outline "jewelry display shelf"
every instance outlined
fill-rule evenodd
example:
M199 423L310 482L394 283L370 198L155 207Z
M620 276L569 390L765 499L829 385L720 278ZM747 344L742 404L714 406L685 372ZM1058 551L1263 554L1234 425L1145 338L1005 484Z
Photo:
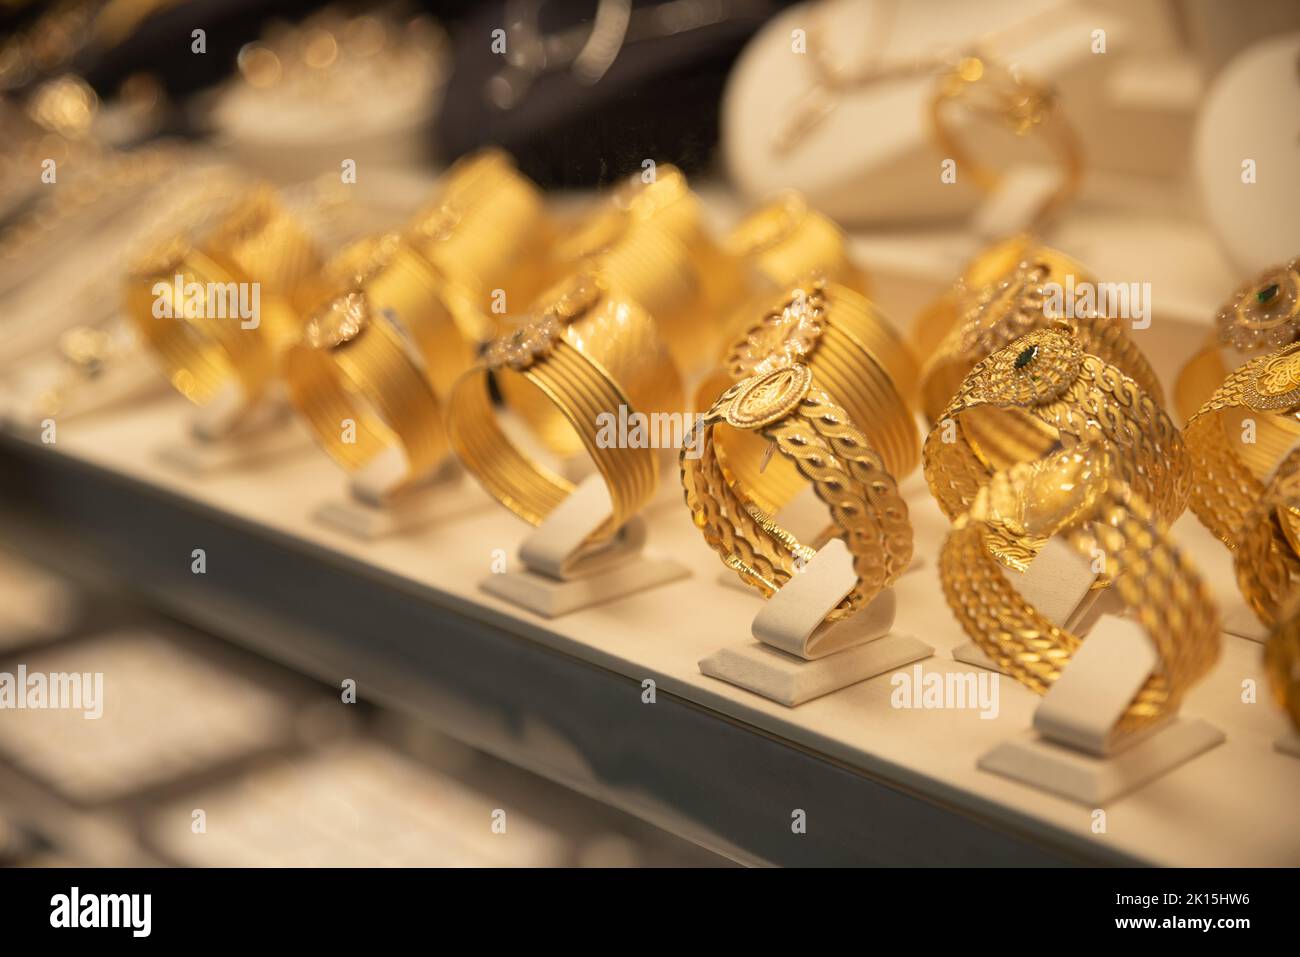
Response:
M1029 727L1037 696L1009 679L1000 680L999 718L983 720L977 710L904 710L891 707L891 677L883 675L791 710L699 673L697 662L723 645L744 642L759 599L719 581L720 565L671 496L647 514L652 548L690 566L690 578L553 620L533 616L479 590L501 549L511 563L526 526L497 506L398 537L365 544L312 520L321 502L339 494L344 479L325 456L310 448L252 467L195 478L163 462L158 449L182 434L188 406L170 395L122 412L60 422L56 445L14 435L0 437L0 533L16 547L71 573L93 568L174 615L335 685L354 678L359 697L414 714L452 736L743 862L787 864L1035 864L1294 865L1300 862L1300 761L1273 749L1286 724L1265 690L1260 644L1227 636L1217 668L1191 694L1183 710L1224 730L1227 742L1105 807L1104 833L1096 833L1094 810L977 769L978 756ZM897 629L936 646L936 656L919 663L923 673L969 672L950 652L965 641L940 592L935 557L947 525L916 474L905 485L923 565L899 581ZM1189 515L1174 530L1227 609L1235 599L1230 557ZM207 573L192 573L192 551L202 548ZM1258 703L1242 701L1247 679L1259 686ZM647 678L656 684L655 703L642 701ZM791 825L800 810L807 816L803 834Z

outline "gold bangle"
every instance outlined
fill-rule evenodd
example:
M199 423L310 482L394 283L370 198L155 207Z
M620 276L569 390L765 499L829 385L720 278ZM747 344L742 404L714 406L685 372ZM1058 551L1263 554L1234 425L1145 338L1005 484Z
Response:
M1264 655L1265 668L1276 701L1287 713L1295 729L1300 732L1300 593L1291 597L1280 613L1278 621L1265 646Z
M286 352L283 369L290 400L306 420L321 447L345 469L354 472L388 449L401 448L406 465L405 482L428 473L445 455L448 447L436 397L422 367L401 335L371 304L363 284L320 306L307 323L302 341Z
M404 235L407 242L422 256L441 282L465 291L473 308L469 316L452 316L465 326L462 334L483 344L497 333L492 321L498 292L504 295L506 311L531 302L549 282L551 273L545 252L553 237L540 190L518 170L506 152L490 147L458 160L440 178L434 194L408 225Z
M1117 321L1094 312L1067 319L1051 315L1048 286L1054 284L1063 291L1078 282L1091 282L1087 273L1073 260L1047 247L1034 246L1014 268L994 283L967 292L961 319L922 368L922 407L932 425L976 362L1026 334L1054 323L1067 323L1086 352L1097 356L1134 379L1148 395L1163 404L1163 389L1149 363Z
M451 444L462 462L492 496L531 524L538 524L573 491L575 486L519 449L502 428L492 401L488 379L519 378L558 410L575 433L609 489L612 506L611 518L592 534L586 544L594 545L608 540L653 497L658 478L658 451L652 447L601 438L601 419L609 415L616 421L637 413L647 415L681 408L681 383L650 316L640 306L604 288L595 274L579 274L566 281L530 322L488 345L482 364L463 375L450 395L447 423Z
M1038 135L1056 155L1062 168L1062 178L1058 189L1046 199L1032 217L1032 230L1037 232L1069 203L1078 191L1083 175L1082 149L1077 135L1060 110L1055 91L1049 86L983 55L968 55L961 58L950 71L940 77L932 100L930 113L932 133L941 155L955 161L963 176L969 176L982 191L993 192L1001 183L1001 174L974 159L950 126L947 114L949 105L961 105L976 117L1001 123L1018 136Z
M570 234L554 243L552 270L558 274L595 269L606 284L651 313L679 369L689 372L713 357L722 333L716 316L738 294L741 278L736 261L717 246L704 228L701 203L678 168L662 163L649 183L636 173L626 178L595 211L576 223Z
M1202 523L1231 548L1235 548L1250 510L1265 496L1264 482L1276 463L1300 434L1300 342L1271 354L1256 357L1232 372L1188 423L1184 432L1193 474L1190 506Z
M1184 421L1189 420L1213 394L1229 373L1248 358L1289 345L1300 337L1300 257L1274 267L1238 287L1215 316L1215 328L1206 344L1180 371L1174 390L1175 406Z
M1212 668L1220 649L1219 616L1198 574L1168 536L1166 526L1121 477L1113 456L1101 445L1086 444L995 474L973 500L970 511L954 522L940 555L940 576L948 603L965 632L1003 671L1042 695L1063 672L1083 639L1054 624L1026 600L1003 573L1003 563L1024 570L1030 554L1011 560L992 546L996 541L1017 540L1042 544L1059 533L1084 556L1105 555L1105 576L1154 645L1160 661L1114 729L1121 733L1138 730L1174 713L1187 690Z
M768 508L727 466L717 453L716 437L724 425L735 431L757 434L773 446L828 507L834 523L830 532L843 538L851 554L857 580L852 590L824 619L828 622L847 618L866 605L908 567L912 553L912 533L906 505L884 463L846 413L816 383L810 366L788 363L738 382L727 389L702 419L699 432L679 458L687 508L706 541L745 582L770 597L816 552L775 523Z
M281 352L298 336L302 320L299 298L304 281L321 265L314 243L298 223L283 210L271 189L262 187L243 198L203 240L194 244L182 236L172 239L134 264L126 284L124 301L128 317L159 358L172 385L193 402L205 403L231 381L239 383L246 405L256 403L274 377ZM260 309L252 325L220 308L214 311L191 301L175 301L177 276L183 288L193 282L203 287L206 304L213 289L227 296L241 288L257 289ZM164 300L174 318L157 317L155 307Z
M745 217L726 237L723 244L724 250L743 264L751 287L773 292L788 288L814 272L822 273L829 281L846 286L866 296L870 294L868 275L851 258L844 233L835 222L810 206L801 193L788 189L768 201Z
M908 387L916 382L915 365L905 345L867 299L845 286L811 276L765 309L733 343L722 366L700 383L696 407L705 407L733 383L795 361L808 365L833 403L845 409L848 419L861 425L870 446L878 452L888 473L904 477L918 465L920 445ZM770 457L770 445L757 431L731 430L719 437L717 455L766 512L776 512L803 488L804 480L793 463Z
M1013 272L1019 264L1040 248L1029 233L1019 233L998 241L985 248L966 264L955 283L917 315L908 332L907 341L914 355L923 362L932 355L957 325L964 312L964 304L967 297L997 283Z
M976 364L927 437L922 453L924 471L931 490L946 515L953 520L968 510L976 494L994 472L1052 453L1058 442L1102 440L1114 454L1122 476L1165 522L1173 522L1187 505L1189 479L1187 455L1181 435L1161 406L1123 371L1084 351L1068 327L1054 326L1028 334ZM973 409L986 419L984 435L996 435L992 420L1004 431L995 445L981 445L968 431L965 417Z
M1276 624L1279 610L1300 582L1300 482L1300 449L1289 455L1279 466L1260 497L1246 514L1233 554L1239 590L1261 621L1271 627Z

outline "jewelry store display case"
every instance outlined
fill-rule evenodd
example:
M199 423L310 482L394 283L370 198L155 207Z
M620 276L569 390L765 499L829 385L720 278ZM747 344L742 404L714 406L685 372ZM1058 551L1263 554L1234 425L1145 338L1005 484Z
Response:
M1194 3L1047 3L952 14L928 43L915 8L879 0L734 4L666 35L633 3L620 40L645 56L608 63L573 38L617 26L617 4L573 19L508 2L506 38L541 45L487 78L454 72L484 11L441 25L327 10L295 27L248 24L234 75L184 107L197 143L156 149L157 186L123 178L124 209L47 240L58 274L0 262L0 292L22 329L0 353L0 545L93 600L83 615L97 626L104 596L213 641L211 659L268 663L294 692L423 731L492 762L579 820L587 807L637 852L603 857L538 827L514 855L468 841L462 863L549 866L589 862L803 866L1293 867L1300 863L1300 754L1289 638L1297 409L1295 230L1275 214L1246 239L1222 193L1249 183L1203 128L1233 126L1210 92L1239 83L1234 68L1277 84L1273 44L1300 56L1300 34L1239 35L1239 61L1183 23ZM366 149L345 158L346 126L310 131L323 90L367 82L380 50L394 53L379 88L417 77L410 99L367 119ZM149 824L104 839L96 863L312 864L305 846L258 857L234 839L192 862L176 834ZM1181 374L1222 345L1223 376L1251 379L1223 434L1243 427L1251 447L1210 458ZM696 130L609 119L605 90L631 97L672 68L699 72L683 89L716 89ZM183 305L184 277L258 288L265 324ZM1121 315L1064 313L1043 291L1057 281L1132 290ZM1252 145L1280 210L1300 180L1294 147L1264 134ZM316 745L285 782L318 782L389 760ZM801 42L834 46L835 24L875 25L853 71L838 54L787 72ZM35 794L0 735L0 823ZM674 448L640 446L623 434L642 412L684 420ZM470 135L463 89L469 82L495 91L490 122ZM425 788L468 816L480 810L451 771ZM1206 502L1234 468L1247 474L1221 527ZM556 138L587 126L596 162L566 164ZM176 316L159 319L156 279L176 273ZM776 130L757 105L777 94L797 115ZM627 124L679 151L609 142ZM262 111L287 118L273 138L249 132ZM1252 412L1283 422L1254 449ZM845 135L899 117L878 142ZM1278 341L1231 339L1267 321ZM1268 349L1272 379L1256 373L1250 349ZM179 814L188 795L168 790L159 805ZM1043 148L1029 164L1015 151L1037 136ZM72 800L87 834L103 822ZM302 743L264 733L268 753ZM956 539L983 561L954 561Z

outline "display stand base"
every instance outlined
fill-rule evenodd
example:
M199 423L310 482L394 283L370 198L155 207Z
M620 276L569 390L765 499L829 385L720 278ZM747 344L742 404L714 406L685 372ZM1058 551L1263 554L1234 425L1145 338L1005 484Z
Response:
M1005 674L992 659L987 656L975 643L967 641L959 645L952 650L952 656L954 660L979 668L1001 674Z
M1137 789L1223 742L1224 732L1202 720L1180 717L1117 754L1105 757L1088 754L1046 740L1035 730L1026 730L1020 737L999 745L979 759L978 768L999 774L1087 806L1096 807Z
M689 577L689 569L678 562L641 553L635 558L614 565L610 568L570 580L559 580L527 569L492 575L481 581L479 587L484 591L547 618L553 618Z
M382 504L363 500L354 495L323 503L313 515L314 520L366 542L376 541L406 533L422 527L452 520L490 508L493 503L464 472L452 471L431 478L402 492Z
M573 492L520 544L519 554L522 570L494 574L480 582L480 589L549 619L688 577L690 570L678 562L644 553L646 526L638 516L628 521L609 542L593 549L585 542L608 522L612 505L605 482L598 474L579 481Z
M1224 612L1222 630L1226 634L1260 643L1266 642L1269 635L1267 627L1260 621L1252 609L1245 602L1237 601L1228 607Z
M196 477L240 469L265 461L300 453L314 446L311 437L294 416L290 407L282 400L270 395L255 409L243 412L241 404L243 400L235 386L222 391L209 403L195 410L187 436L160 447L158 454L161 461Z
M892 633L883 637L813 660L799 658L758 642L722 648L698 662L701 673L737 686L788 707L793 707L851 685L929 657L933 654L933 647L909 635Z
M1300 732L1292 730L1279 737L1274 743L1274 749L1281 753L1287 754L1293 757L1300 758Z

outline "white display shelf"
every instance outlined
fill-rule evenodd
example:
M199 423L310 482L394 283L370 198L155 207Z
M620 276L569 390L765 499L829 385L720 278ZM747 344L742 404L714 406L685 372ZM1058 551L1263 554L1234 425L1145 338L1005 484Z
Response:
M362 697L408 709L460 738L743 861L785 863L1141 863L1175 865L1300 865L1300 761L1273 748L1287 725L1265 691L1260 644L1227 636L1219 665L1190 695L1184 710L1225 730L1227 742L1107 807L1105 833L1094 833L1093 810L976 769L977 757L1028 727L1038 697L1007 678L1000 683L1000 717L984 721L976 711L893 709L888 674L790 710L699 673L697 662L721 645L744 640L759 599L718 582L720 564L674 501L664 501L648 517L652 546L689 565L689 579L550 621L530 615L479 590L497 548L512 558L526 526L496 506L396 538L365 544L313 521L312 512L342 489L343 475L315 449L260 467L198 478L163 464L157 449L181 434L188 407L168 397L123 412L60 423L57 446L9 435L0 442L0 466L9 506L0 529L60 562L96 562L176 614L334 683L354 677ZM905 483L923 567L900 580L897 628L937 647L924 672L968 671L950 652L965 640L940 593L935 558L947 525L916 474ZM1226 608L1236 597L1229 555L1188 515L1174 529ZM206 549L207 575L190 573L193 548ZM807 813L807 833L792 834L791 815L798 808ZM658 703L642 703L643 680L657 682ZM1259 683L1258 703L1242 702L1246 680Z

